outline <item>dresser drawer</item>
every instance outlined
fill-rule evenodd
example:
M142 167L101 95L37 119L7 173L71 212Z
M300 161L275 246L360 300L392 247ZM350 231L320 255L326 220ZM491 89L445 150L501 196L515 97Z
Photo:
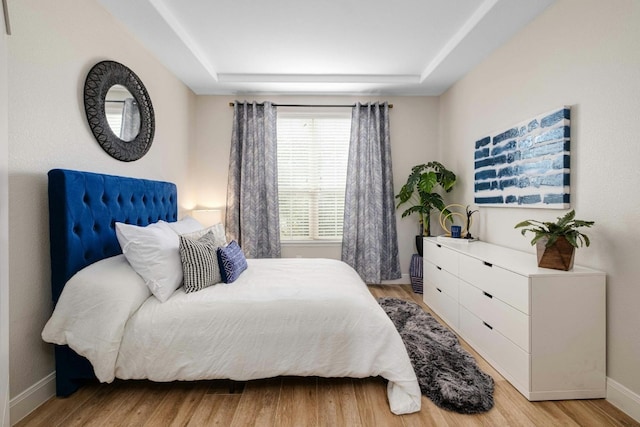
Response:
M458 275L458 260L459 256L458 252L452 250L437 243L425 240L423 247L424 255L424 260L428 261L437 266L451 273L456 276Z
M423 299L426 304L451 327L457 329L459 324L458 315L459 306L458 301L452 298L436 286L426 281L423 290Z
M461 280L459 284L459 303L481 320L489 324L507 338L516 344L526 352L530 354L530 349L529 316L525 314L487 293Z
M460 332L470 341L479 352L483 353L495 363L495 367L505 370L516 382L521 387L516 387L526 390L530 390L530 355L512 342L495 329L491 329L488 325L471 313L464 307L460 307Z
M465 281L496 297L526 314L529 314L529 281L528 277L520 275L469 256L460 256L459 262L460 268L460 272L459 277Z
M424 265L423 281L427 281L436 286L455 300L458 301L458 278L442 268L431 263L428 260Z

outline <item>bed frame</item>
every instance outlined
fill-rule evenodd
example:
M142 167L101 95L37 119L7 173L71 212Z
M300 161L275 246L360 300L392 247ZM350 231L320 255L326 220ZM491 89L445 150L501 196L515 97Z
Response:
M48 174L51 273L52 296L55 305L67 281L79 270L99 260L120 254L121 250L115 234L115 221L143 226L161 220L172 222L177 220L177 188L173 183L53 168ZM95 379L93 368L87 359L77 354L67 346L55 345L56 378L56 395L67 396L73 393L87 380Z

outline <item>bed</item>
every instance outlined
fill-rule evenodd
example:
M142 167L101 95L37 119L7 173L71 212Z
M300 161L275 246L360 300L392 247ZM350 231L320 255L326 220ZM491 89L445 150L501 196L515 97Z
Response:
M122 253L116 234L116 222L152 227L166 222L177 226L177 187L171 183L60 169L49 171L49 195L53 313L42 333L43 340L55 344L57 395L71 395L87 378L109 383L115 379L145 379L162 382L183 380L224 379L243 381L284 375L358 378L380 376L388 380L387 391L391 412L401 414L419 411L421 398L418 382L401 339L390 320L353 269L340 261L323 259L247 259L247 269L232 283L220 283L195 292L187 292L180 287L163 302L155 296Z

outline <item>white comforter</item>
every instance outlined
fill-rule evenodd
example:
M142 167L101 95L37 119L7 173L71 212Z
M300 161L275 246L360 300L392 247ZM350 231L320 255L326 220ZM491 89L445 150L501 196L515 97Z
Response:
M396 415L420 410L421 395L416 377L401 339L390 320L353 269L342 262L323 259L250 259L247 270L233 284L219 284L188 295L181 288L164 304L152 296L141 301L140 293L116 284L110 285L109 294L120 291L130 295L130 304L108 304L109 297L89 298L90 309L82 308L83 298L67 298L65 294L74 290L67 285L43 334L45 341L68 345L92 363L99 380L109 382L115 378L163 381L225 378L247 380L283 375L362 378L379 375L389 380L387 392L391 409ZM101 331L93 343L86 342L92 329ZM126 270L128 263L112 262L111 269ZM76 286L75 292L87 292L86 286ZM130 308L137 303L140 307L135 310ZM115 306L121 307L117 313L113 311Z

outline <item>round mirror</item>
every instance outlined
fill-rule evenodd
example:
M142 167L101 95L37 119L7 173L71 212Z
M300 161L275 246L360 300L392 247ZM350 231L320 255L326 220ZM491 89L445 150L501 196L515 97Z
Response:
M112 61L102 61L95 65L89 72L85 81L84 94L85 110L89 125L97 141L108 154L121 161L134 161L144 156L149 149L153 140L155 125L153 108L147 90L142 82L135 73L122 64Z
M107 121L112 132L122 140L128 142L133 141L140 131L140 112L136 101L132 94L122 85L116 84L111 87L106 94L105 105L105 113Z

